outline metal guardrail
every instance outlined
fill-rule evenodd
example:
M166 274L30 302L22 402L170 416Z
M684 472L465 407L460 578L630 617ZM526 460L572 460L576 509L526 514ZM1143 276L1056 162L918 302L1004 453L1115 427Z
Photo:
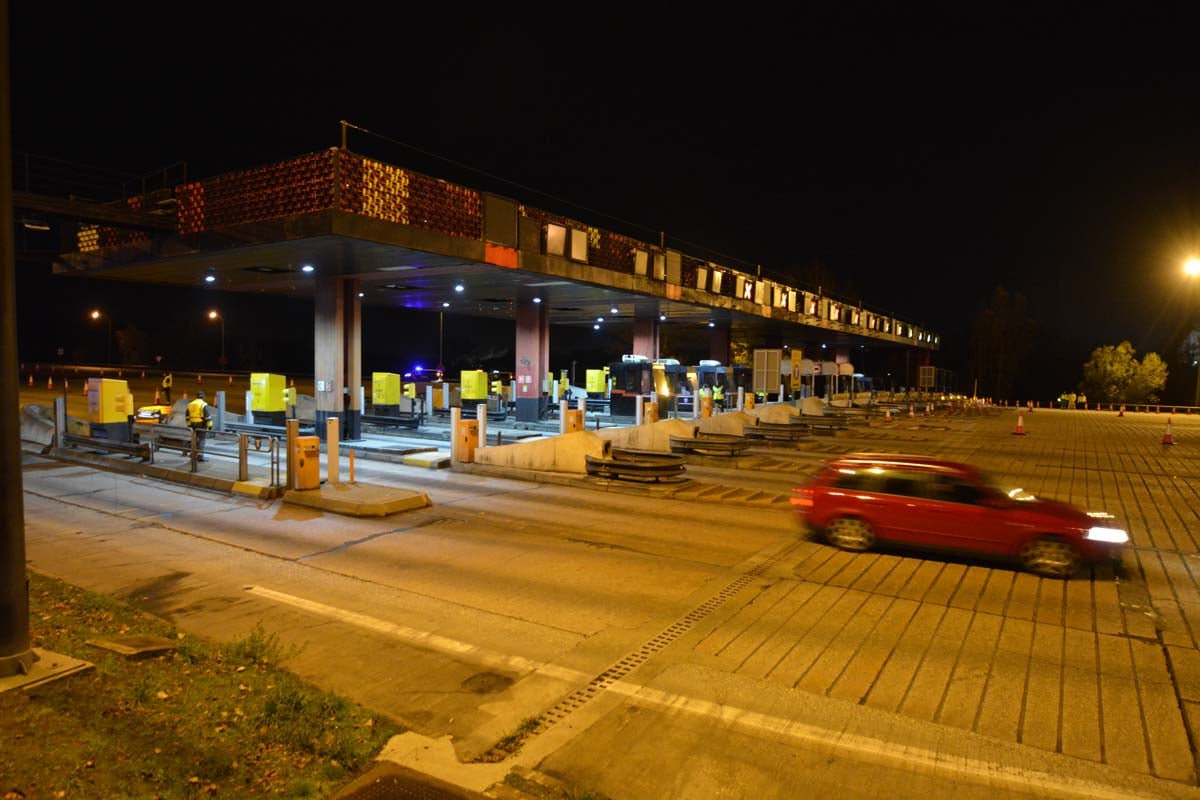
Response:
M703 455L736 456L743 453L752 446L752 442L745 437L728 434L708 433L702 432L697 429L692 437L671 435L669 439L670 451L678 453L692 453Z

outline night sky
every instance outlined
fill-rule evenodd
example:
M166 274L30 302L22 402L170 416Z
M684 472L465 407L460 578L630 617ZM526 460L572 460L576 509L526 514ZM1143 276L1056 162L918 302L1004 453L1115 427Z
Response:
M834 4L770 16L754 6L670 14L633 6L509 6L488 18L465 6L380 11L375 4L88 4L67 12L59 5L11 0L13 150L140 174L186 161L189 177L200 178L335 146L343 118L377 135L351 134L351 149L475 188L491 190L604 228L655 241L662 230L670 247L790 282L820 264L849 299L935 329L946 346L934 363L962 374L971 321L997 285L1027 297L1040 330L1022 388L1048 397L1074 385L1092 348L1129 339L1140 353L1158 351L1172 367L1166 397L1190 398L1195 374L1176 351L1191 318L1200 317L1200 294L1185 287L1179 264L1200 242L1200 62L1195 14L1161 4L1124 8L1077 4ZM36 350L43 315L28 300L47 286L27 265L18 284L22 355ZM118 301L94 281L87 290L99 300Z

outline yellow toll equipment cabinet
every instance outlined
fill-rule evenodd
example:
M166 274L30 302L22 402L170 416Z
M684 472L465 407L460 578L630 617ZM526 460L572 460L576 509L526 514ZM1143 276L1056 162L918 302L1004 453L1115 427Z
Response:
M564 419L564 432L568 433L584 431L584 412L579 409L567 409Z
M268 373L252 373L250 377L251 399L251 409L256 421L274 425L284 425L286 421L286 412L288 400L288 389L285 376Z
M460 374L460 383L461 387L460 402L465 403L471 402L476 403L485 402L488 398L488 375L482 370L463 370Z
M372 376L372 390L371 394L373 413L377 415L394 416L398 415L401 396L401 382L400 375L394 373L374 372Z
M648 402L643 402L643 424L651 424L659 421L659 408L657 404Z
M320 485L320 439L316 436L296 437L297 464L295 472L296 478L296 488L300 490L318 489Z
M128 382L124 380L99 378L89 378L87 385L88 417L90 430L93 437L119 442L126 442L132 440L132 422L136 412L132 395L128 389Z

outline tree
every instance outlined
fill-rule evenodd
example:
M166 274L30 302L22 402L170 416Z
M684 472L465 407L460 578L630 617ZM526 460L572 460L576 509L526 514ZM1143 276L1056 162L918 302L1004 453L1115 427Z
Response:
M1029 313L1026 299L1019 293L1011 294L1001 286L994 289L987 307L980 310L973 323L971 338L971 358L974 376L978 381L978 393L983 396L1005 398L1012 396L1016 378L1031 350L1036 326Z
M1136 350L1129 341L1122 341L1119 345L1096 348L1084 366L1079 388L1091 399L1099 402L1120 403L1152 403L1158 401L1160 392L1166 384L1168 372L1165 362L1155 353L1148 353L1140 363L1136 357Z

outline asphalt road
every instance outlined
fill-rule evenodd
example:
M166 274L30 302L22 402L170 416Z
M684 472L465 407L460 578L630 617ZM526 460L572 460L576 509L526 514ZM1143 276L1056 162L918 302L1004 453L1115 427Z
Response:
M397 719L412 731L394 741L382 757L466 787L484 791L517 765L614 798L975 797L1198 797L1194 738L1200 692L1200 594L1195 577L1200 551L1200 416L1173 418L1174 445L1162 445L1166 415L1041 410L1023 416L1026 436L1014 436L1015 412L905 420L852 430L793 453L798 474L830 452L859 449L934 453L973 461L1010 484L1117 514L1134 539L1121 568L1092 570L1068 582L1038 579L1001 564L930 558L907 552L841 553L800 533L786 511L360 461L358 479L419 489L433 500L431 507L381 519L357 519L28 456L25 480L29 568L136 603L197 636L232 640L260 624L303 650L286 665L304 677ZM721 469L707 461L691 472L699 480L777 488L791 482L777 470ZM527 727L516 755L499 752L496 742Z

